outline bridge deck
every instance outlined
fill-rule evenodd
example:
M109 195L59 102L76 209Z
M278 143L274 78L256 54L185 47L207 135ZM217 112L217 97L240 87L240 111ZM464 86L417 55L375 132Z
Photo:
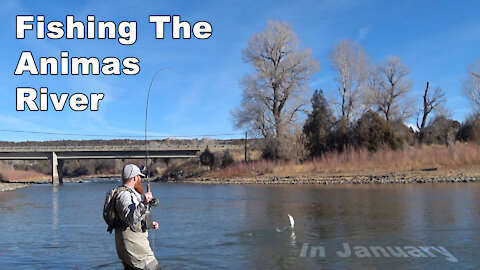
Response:
M55 153L57 159L123 159L127 158L136 159L145 158L146 154L145 148L140 150L137 148L136 150L123 148L121 149L107 148L99 148L95 149L89 148L72 148L68 149L52 148L37 148L35 149L29 148L21 150L17 148L18 149L10 149L10 151L5 151L8 149L2 149L0 152L0 160L46 160L52 158L52 153ZM157 150L159 149L148 149L148 155L151 158L188 158L196 156L200 149L191 147L193 148L176 148Z
M126 145L120 146L111 145L107 146L34 146L30 147L8 146L4 146L0 147L0 152L56 152L79 151L141 151L145 151L145 145ZM189 150L196 149L202 149L206 146L194 145L187 145L183 146L173 145L162 145L160 146L148 146L148 150L151 151ZM214 148L221 147L221 148L226 147L223 145L221 146L213 146Z

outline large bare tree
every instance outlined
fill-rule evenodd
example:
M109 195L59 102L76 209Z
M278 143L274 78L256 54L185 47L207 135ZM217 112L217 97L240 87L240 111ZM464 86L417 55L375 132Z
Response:
M417 127L419 130L419 143L422 144L424 138L426 125L429 114L440 106L445 102L444 98L445 94L440 87L436 87L433 93L429 93L429 82L427 82L423 97L423 104L420 108L417 115ZM421 123L418 122L421 115L422 117Z
M391 121L404 120L410 116L412 107L412 103L408 96L408 94L412 87L413 82L406 77L409 75L409 68L403 64L400 58L395 56L388 56L386 60L377 65L376 69L370 74L368 85L368 91L365 96L365 103L374 108L382 114L387 121Z
M288 23L273 21L269 21L266 28L263 32L253 35L249 42L248 46L243 52L243 60L253 66L255 72L244 76L241 82L244 88L241 107L233 111L234 124L236 128L246 128L266 138L277 138L287 134L290 128L295 124L298 112L308 103L308 88L307 84L312 74L319 70L319 64L311 55L311 50L299 48L299 42L297 36Z
M463 88L464 93L467 98L471 103L474 110L476 114L480 114L480 57L475 64L471 64L468 68L468 74L466 80L464 81Z
M364 49L358 44L352 41L346 40L342 40L334 46L329 56L329 60L337 74L336 80L338 84L337 87L337 91L340 96L338 104L340 115L349 121L357 115L361 107L360 104L361 93L368 75L369 61Z

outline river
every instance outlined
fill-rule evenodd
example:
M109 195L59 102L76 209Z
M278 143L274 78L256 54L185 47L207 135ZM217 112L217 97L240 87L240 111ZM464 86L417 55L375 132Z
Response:
M424 269L480 269L480 183L353 185L204 185L152 183L152 190L161 203L153 212L154 219L159 222L159 230L150 233L151 242L158 259L165 269ZM32 185L22 189L0 193L0 269L123 269L115 253L114 235L108 233L102 217L102 208L106 192L120 183L112 181L94 181L87 183L70 183L55 187L48 185ZM293 232L289 227L288 212L296 219Z

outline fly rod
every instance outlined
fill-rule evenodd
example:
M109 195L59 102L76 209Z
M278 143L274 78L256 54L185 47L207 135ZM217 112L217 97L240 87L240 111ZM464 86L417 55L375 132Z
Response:
M149 150L148 149L148 117L149 99L153 83L158 74L168 68L161 68L156 72L151 81L149 87L146 100L145 117L145 128L144 132L145 152L145 164L144 169L146 174L147 182L147 192L151 192L150 181L150 169L147 167L148 163ZM149 203L153 206L158 206L159 201L157 198L153 198Z

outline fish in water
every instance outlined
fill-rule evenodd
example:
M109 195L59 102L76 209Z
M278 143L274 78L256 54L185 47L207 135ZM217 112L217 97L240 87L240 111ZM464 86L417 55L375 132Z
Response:
M287 214L289 219L291 229L292 229L293 231L295 222L294 220L293 216L292 216L289 214Z
M287 214L289 221L290 225L290 229L292 232L293 233L294 226L295 222L293 216L289 214ZM287 226L282 229L276 228L277 233L278 232L281 232L286 230L289 229Z

